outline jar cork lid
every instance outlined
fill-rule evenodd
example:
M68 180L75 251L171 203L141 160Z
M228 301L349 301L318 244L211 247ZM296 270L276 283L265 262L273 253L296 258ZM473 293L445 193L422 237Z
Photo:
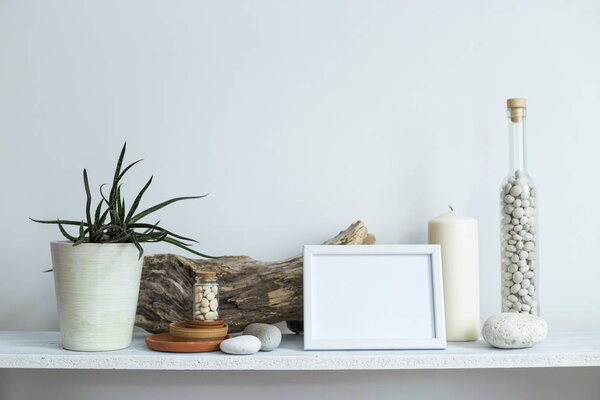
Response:
M526 98L511 98L507 100L507 108L526 108Z
M507 107L510 111L511 122L521 122L525 116L526 102L526 98L511 98L507 100Z
M216 272L198 272L196 275L198 279L202 282L212 282L216 280Z

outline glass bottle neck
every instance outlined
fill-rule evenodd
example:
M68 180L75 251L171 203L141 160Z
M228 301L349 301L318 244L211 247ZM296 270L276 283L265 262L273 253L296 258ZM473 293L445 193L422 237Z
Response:
M527 173L527 162L526 139L526 110L522 108L522 114L515 116L514 109L511 117L511 109L508 109L508 121L509 143L509 152L510 156L509 165L509 174L514 174L515 171L520 170Z

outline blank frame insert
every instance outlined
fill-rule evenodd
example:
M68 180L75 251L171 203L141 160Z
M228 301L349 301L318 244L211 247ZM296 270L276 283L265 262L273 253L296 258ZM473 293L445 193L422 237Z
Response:
M443 315L443 304L440 251L438 245L371 245L367 246L305 246L304 259L304 349L385 349L446 348Z

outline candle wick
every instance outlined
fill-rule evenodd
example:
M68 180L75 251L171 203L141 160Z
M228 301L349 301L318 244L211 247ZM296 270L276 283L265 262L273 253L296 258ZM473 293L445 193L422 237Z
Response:
M450 209L453 213L454 210L452 206L450 204L449 206Z

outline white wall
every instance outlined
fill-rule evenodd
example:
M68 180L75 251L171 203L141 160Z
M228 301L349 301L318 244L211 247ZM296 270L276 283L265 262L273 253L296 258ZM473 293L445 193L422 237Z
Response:
M448 204L480 221L482 318L499 310L498 187L508 168L504 100L511 96L528 96L530 170L541 188L542 254L542 311L553 329L600 329L598 281L600 274L594 252L600 239L600 221L596 211L600 191L596 184L600 97L599 2L413 2L325 1L154 2L4 1L0 5L0 168L3 182L0 268L0 329L56 329L52 275L39 273L50 264L48 241L60 237L56 228L29 223L27 217L82 219L84 204L81 169L87 167L94 187L108 181L123 140L129 140L128 159L146 158L126 183L132 197L152 173L155 178L146 198L146 205L177 195L211 193L207 199L175 205L160 214L164 225L200 239L199 249L212 254L245 254L269 261L298 253L302 244L321 242L357 219L363 219L381 243L425 243L427 220L446 211ZM148 252L179 251L157 245Z
M553 330L600 329L597 249L600 236L598 166L600 90L599 75L600 3L593 1L229 1L33 1L1 0L0 5L0 166L2 184L0 244L0 329L57 329L52 276L40 272L50 265L48 242L59 237L56 228L29 223L27 216L82 218L84 205L81 170L87 167L94 187L108 180L122 142L128 140L128 159L145 158L127 182L126 190L133 195L153 172L155 180L147 195L146 204L179 195L211 192L207 199L172 206L159 216L164 225L202 241L198 248L211 254L245 254L272 261L298 253L302 244L322 242L357 219L363 219L381 243L425 243L427 220L446 211L448 204L480 221L482 319L499 310L499 216L497 192L508 161L504 102L507 97L526 96L529 101L529 168L541 189L542 273L541 311ZM179 251L168 247L154 246L148 252Z

